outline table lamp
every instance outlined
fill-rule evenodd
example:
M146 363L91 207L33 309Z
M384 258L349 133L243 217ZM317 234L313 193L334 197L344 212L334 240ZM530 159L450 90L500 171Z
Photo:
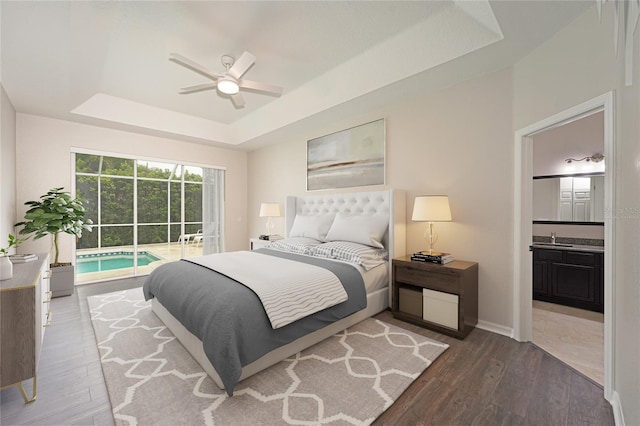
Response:
M433 247L437 241L438 236L433 229L433 222L444 221L452 221L448 196L440 195L428 195L426 196L419 196L415 198L412 217L412 221L425 221L429 222L428 228L424 235L429 245L429 254L436 255L441 254L433 251Z
M277 203L261 203L259 215L261 217L267 217L266 227L267 231L267 236L273 235L273 223L272 218L281 216L279 204Z

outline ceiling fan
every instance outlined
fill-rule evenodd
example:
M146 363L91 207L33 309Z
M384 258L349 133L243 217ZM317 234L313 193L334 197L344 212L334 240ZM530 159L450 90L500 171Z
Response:
M255 56L248 52L244 52L236 61L232 55L222 55L221 61L226 71L221 74L214 72L203 66L177 53L171 53L169 60L174 62L200 74L214 81L187 87L181 89L180 94L189 94L205 90L210 90L216 88L220 92L224 94L230 95L232 101L237 108L243 107L245 102L239 91L243 88L275 95L279 96L282 92L282 88L264 83L241 78L255 62Z

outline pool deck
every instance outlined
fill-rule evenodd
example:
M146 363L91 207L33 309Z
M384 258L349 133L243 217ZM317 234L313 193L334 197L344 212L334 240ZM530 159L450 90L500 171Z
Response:
M170 243L156 244L138 245L138 251L146 251L162 259L147 265L138 267L138 276L143 275L148 275L154 269L161 264L181 259L181 242L174 242ZM130 277L134 274L134 267L122 268L113 270L76 274L76 284L83 284L106 280ZM133 246L117 246L99 249L78 249L75 255L81 255L103 253L118 251L133 251ZM203 254L203 250L201 245L190 243L185 243L185 257L189 257L198 256Z

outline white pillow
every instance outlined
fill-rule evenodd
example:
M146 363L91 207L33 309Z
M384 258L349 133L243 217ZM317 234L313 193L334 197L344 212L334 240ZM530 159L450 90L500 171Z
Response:
M372 247L383 248L382 239L387 229L388 223L388 215L346 215L338 212L326 236L326 241L349 241L367 245Z
M302 237L311 238L322 241L325 241L326 235L333 221L333 215L329 215L307 216L297 215L294 220L294 222L288 236L291 237Z

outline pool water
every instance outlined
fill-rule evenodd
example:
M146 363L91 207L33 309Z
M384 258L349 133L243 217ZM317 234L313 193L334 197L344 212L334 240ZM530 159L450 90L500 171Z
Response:
M76 266L78 274L113 270L133 267L133 252L127 252L119 251L117 252L102 253L82 255L77 255L77 262ZM138 252L137 263L138 266L145 266L156 261L161 260L161 258L151 253L144 251Z

